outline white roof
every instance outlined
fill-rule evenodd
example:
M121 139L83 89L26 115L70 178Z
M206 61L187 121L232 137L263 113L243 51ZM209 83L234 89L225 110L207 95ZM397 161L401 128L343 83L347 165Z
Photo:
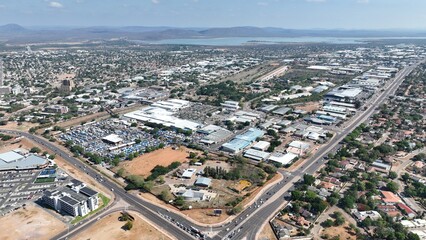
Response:
M196 169L186 169L182 175L182 177L187 178L191 178L194 173L195 173Z
M249 149L244 153L244 157L245 157L257 160L263 160L268 158L270 154L270 153L265 152L253 149Z
M178 118L173 116L172 117L173 113L165 109L156 107L146 107L146 108L125 114L124 117L131 118L139 121L155 123L170 127L174 127L182 129L188 129L195 130L202 126L201 124L187 120Z
M281 153L274 153L267 159L270 161L281 163L283 165L285 165L291 163L294 159L298 157L296 154L290 153L283 154Z
M304 150L309 148L310 146L310 144L305 142L299 141L294 141L290 143L289 146L292 147L302 149Z
M8 151L10 152L1 153L0 156L0 160L1 160L7 163L16 161L21 159L25 157L13 151Z
M255 145L254 144L252 148L259 149L265 149L269 147L270 145L270 143L265 141L261 141L257 142Z
M118 143L124 140L117 135L115 134L111 134L107 136L106 136L103 138L102 139L107 141L115 143Z

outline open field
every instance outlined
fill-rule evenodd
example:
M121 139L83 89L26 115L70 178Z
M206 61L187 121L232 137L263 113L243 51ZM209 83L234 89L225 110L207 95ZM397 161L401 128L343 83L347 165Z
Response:
M14 130L27 131L32 127L34 127L38 125L39 124L36 124L28 122L24 122L21 124L16 123L18 122L8 122L7 125L1 126L0 125L0 129L7 129Z
M275 240L277 239L270 224L268 222L264 227L259 235L258 239L261 240Z
M303 103L305 104L295 106L295 108L299 110L303 110L309 112L315 111L320 109L321 105L319 102L306 102L308 103Z
M134 240L132 239L145 240L170 239L170 238L155 228L147 222L141 218L140 218L138 214L131 212L129 213L136 219L133 223L133 228L129 231L123 230L122 228L125 223L118 220L118 218L122 213L116 212L105 217L98 221L92 226L88 229L82 232L73 239L78 240L95 240L99 239L108 240L113 240L117 239L124 240Z
M339 226L335 226L328 228L324 229L321 233L321 236L329 236L329 239L337 236L340 238L338 239L347 240L354 240L356 239L356 235L351 232L350 231L349 225L347 221L344 225Z
M180 212L184 215L197 222L205 224L213 224L220 223L226 220L229 216L230 215L226 214L226 211L224 210L222 215L218 216L210 216L214 209L196 209L181 211L173 206L169 204L164 203L164 202L153 195L149 193L138 193L139 196L146 200L148 200L153 203L160 205L174 211L179 212Z
M163 166L167 166L173 162L177 161L182 163L188 161L189 150L184 147L178 148L180 149L175 150L169 147L163 149L157 150L153 152L144 154L130 161L124 161L119 164L119 166L115 169L124 168L127 173L133 175L140 175L145 177L149 175L151 170L156 166L159 165Z
M0 218L0 224L2 228L0 232L0 239L5 240L34 239L50 239L54 236L58 234L66 229L66 225L58 219L54 217L41 208L32 203L29 205L27 205L25 209L20 209L14 212L8 214Z

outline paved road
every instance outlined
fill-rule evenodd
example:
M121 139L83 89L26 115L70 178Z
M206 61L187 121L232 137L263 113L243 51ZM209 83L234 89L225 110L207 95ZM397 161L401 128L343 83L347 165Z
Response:
M334 137L329 144L319 149L310 161L306 161L297 171L286 177L284 181L273 187L273 190L271 190L274 194L273 198L266 200L255 212L249 215L244 215L243 221L229 229L222 230L214 239L221 239L225 238L236 239L242 239L245 237L248 239L255 239L257 233L259 233L264 223L270 219L286 202L284 198L293 187L295 182L302 178L304 174L313 174L325 164L324 157L328 153L336 150L340 147L339 143L360 124L366 122L373 113L374 113L377 106L381 105L388 96L394 94L396 90L409 73L421 63L419 63L405 68L396 74L395 78L385 88L383 92L381 92L366 103L367 108L365 111L357 113L350 121L343 130Z
M404 69L397 74L393 82L376 98L369 103L367 110L354 116L351 121L343 131L335 136L330 143L318 150L311 160L306 162L296 171L290 174L281 171L285 176L282 181L272 186L257 198L257 201L247 208L233 220L224 225L211 228L203 226L198 226L190 222L180 215L166 210L159 206L146 201L125 191L111 180L105 178L100 184L113 191L117 199L121 199L128 203L134 210L142 214L156 225L160 226L170 234L178 239L192 239L195 238L177 226L176 222L178 222L186 227L193 226L204 232L211 231L221 231L213 239L221 239L227 237L232 234L232 239L242 239L246 237L249 239L255 239L257 233L261 231L262 224L269 220L272 215L286 203L284 198L293 187L295 183L306 173L311 175L324 165L324 161L323 157L330 152L338 149L341 140L361 123L366 121L375 111L375 107L381 104L388 95L393 94L406 75L407 75L417 66L412 66ZM24 132L5 130L2 131L24 136L48 148L75 166L85 170L87 174L95 178L101 177L97 171L89 167L85 168L86 164L70 156L64 151L45 139L41 137ZM58 235L53 239L63 239L77 234L87 227L88 223L93 217L81 222L78 226L74 226L70 228L70 234L65 232ZM170 216L166 219L164 215Z

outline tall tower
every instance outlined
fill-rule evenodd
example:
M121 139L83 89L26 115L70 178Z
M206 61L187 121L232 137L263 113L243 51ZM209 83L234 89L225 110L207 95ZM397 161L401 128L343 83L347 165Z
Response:
M3 76L3 62L1 58L0 60L0 87L3 86L3 79L4 81Z

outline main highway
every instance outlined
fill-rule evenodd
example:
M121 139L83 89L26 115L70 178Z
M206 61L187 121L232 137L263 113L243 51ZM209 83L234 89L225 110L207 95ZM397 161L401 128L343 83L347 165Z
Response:
M302 178L304 174L313 174L322 167L325 163L324 157L329 153L337 150L340 146L340 142L359 125L367 121L372 114L376 112L376 107L380 106L388 96L394 94L396 90L403 81L420 63L409 66L399 71L391 82L384 86L384 91L378 93L365 103L366 110L360 112L353 117L345 128L341 132L336 134L330 143L319 149L310 160L305 162L298 170L284 177L283 181L274 186L267 192L258 198L265 202L258 208L250 208L248 212L242 214L243 218L240 224L235 224L231 228L222 230L214 239L242 239L245 237L251 240L256 238L256 234L260 232L264 223L269 220L277 212L281 209L286 202L285 198L296 182Z
M102 177L98 172L87 164L71 156L62 149L42 137L25 132L10 130L0 130L1 131L23 136L37 143L42 145L61 157L66 161L95 179L102 179L98 183L112 191L115 196L115 200L121 200L127 203L133 210L138 212L147 218L151 222L177 239L194 239L195 237L191 235L190 227L192 226L204 233L211 231L218 232L212 239L223 239L227 238L234 239L255 239L257 233L260 232L262 227L286 202L285 198L298 180L302 178L304 174L313 174L325 164L324 157L325 155L338 149L340 142L360 124L365 121L375 112L375 108L381 104L391 93L392 95L404 79L418 64L405 68L396 74L395 78L386 86L384 91L376 94L377 96L372 98L366 103L367 109L359 113L353 117L348 125L339 133L337 133L329 143L318 150L314 156L295 171L291 173L280 171L284 176L283 180L270 187L257 197L255 202L249 206L231 221L222 225L209 227L210 226L196 224L189 220L183 215L175 213L141 198L126 191L112 180L106 177ZM58 235L53 239L66 239L74 236L95 222L94 220L98 215L82 220L78 225L70 226L69 230Z

